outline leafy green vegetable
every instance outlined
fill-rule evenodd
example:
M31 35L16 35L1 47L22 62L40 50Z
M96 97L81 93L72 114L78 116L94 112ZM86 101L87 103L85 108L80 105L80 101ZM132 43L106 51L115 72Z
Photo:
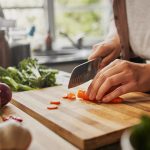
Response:
M10 88L14 91L18 91L19 89L17 82L15 80L8 76L2 76L1 78L0 76L0 81L7 84L9 87L10 85Z
M56 74L59 72L56 70L50 69L44 66L39 65L36 59L26 58L28 59L25 59L19 63L18 68L13 67L9 67L6 69L0 67L0 81L5 83L9 85L13 91L25 91L34 89L47 87L56 85Z
M27 91L32 90L34 89L29 86L21 84L18 84L19 90L20 91Z
M9 76L14 79L17 83L22 83L22 82L24 79L21 72L16 68L14 67L8 67L7 70L8 73L9 71Z
M5 76L9 76L9 72L8 74L7 70L3 69L5 68L0 67L0 77Z
M24 70L28 75L32 75L33 77L37 78L37 79L41 77L41 76L39 72L39 64L38 64L36 59L26 58L28 59L25 59L19 63L19 70L22 70L20 71Z
M130 140L133 147L137 150L150 150L150 117L146 116L143 116L141 120L141 123L140 124L135 126L133 129L133 131L130 137Z

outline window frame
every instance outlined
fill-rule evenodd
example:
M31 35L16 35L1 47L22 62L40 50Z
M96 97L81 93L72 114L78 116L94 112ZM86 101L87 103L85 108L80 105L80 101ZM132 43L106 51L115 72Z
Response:
M45 0L44 5L44 6L46 13L44 13L48 16L46 16L47 20L46 18L47 24L47 29L50 30L52 38L53 38L54 41L56 37L55 36L55 17L54 4L54 0Z

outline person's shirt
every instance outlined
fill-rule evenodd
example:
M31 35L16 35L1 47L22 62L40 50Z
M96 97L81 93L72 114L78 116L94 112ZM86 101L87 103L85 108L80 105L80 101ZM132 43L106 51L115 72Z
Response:
M136 55L146 59L150 59L150 0L126 0L126 7L129 32L129 39L131 47L133 51Z

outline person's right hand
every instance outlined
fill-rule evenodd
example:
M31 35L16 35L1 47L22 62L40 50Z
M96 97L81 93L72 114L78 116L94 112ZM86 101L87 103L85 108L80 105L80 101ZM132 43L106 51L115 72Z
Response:
M103 42L97 44L93 46L93 53L89 56L88 60L90 60L100 57L104 58L103 59L100 65L100 68L102 68L106 66L111 62L117 58L119 57L121 49L120 46L120 41L118 35L115 35L113 38L106 40Z

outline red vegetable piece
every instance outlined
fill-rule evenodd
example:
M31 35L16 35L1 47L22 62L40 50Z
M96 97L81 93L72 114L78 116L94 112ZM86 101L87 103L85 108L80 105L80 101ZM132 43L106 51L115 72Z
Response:
M76 95L73 93L69 93L68 95L68 99L72 100L76 99Z
M86 93L86 91L80 90L78 90L77 94L78 98L80 98L84 100L89 100L89 98Z
M24 120L22 118L14 116L9 116L9 119L12 119L19 122L22 122Z
M47 109L49 110L53 110L58 108L58 106L54 105L50 105L52 106L48 106Z
M76 99L76 95L73 93L71 92L66 95L62 97L65 99L74 100Z
M60 105L61 104L60 101L51 101L50 104Z
M68 95L66 93L63 97L64 99L68 99Z
M12 96L12 92L8 85L4 84L5 83L0 83L0 108L4 106L11 100Z
M22 118L14 116L11 116L7 117L2 117L3 122L4 121L13 120L18 122L22 122L24 120Z
M80 90L78 90L77 96L82 99L85 100L89 100L90 101L89 97L87 96L86 91ZM122 103L123 101L123 99L119 97L116 98L109 102L107 103ZM94 102L98 102L95 100L91 101Z

